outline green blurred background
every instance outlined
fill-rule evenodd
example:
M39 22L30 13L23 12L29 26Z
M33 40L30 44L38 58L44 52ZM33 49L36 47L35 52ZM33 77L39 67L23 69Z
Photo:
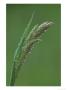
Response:
M18 78L16 80L15 85L18 86L60 86L61 84L61 5L59 4L7 4L6 7L6 33L7 43L6 49L7 47L6 69L6 85L9 86L11 74L13 58L15 50L17 47L18 41L19 43L20 37L21 37L28 22L33 12L35 12L34 18L31 26L30 29L36 24L40 24L45 21L53 21L54 23L49 29L42 37L42 41L33 49L31 54L28 58L25 64L23 65L21 70L20 70Z

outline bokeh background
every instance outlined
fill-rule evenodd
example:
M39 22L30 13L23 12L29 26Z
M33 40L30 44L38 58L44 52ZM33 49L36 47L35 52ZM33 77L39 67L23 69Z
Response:
M29 31L36 23L40 24L45 21L51 21L55 23L49 28L49 29L42 37L42 41L33 49L31 54L28 58L26 62L22 67L19 73L19 75L17 79L16 80L15 85L18 86L60 86L61 84L61 5L59 4L7 4L6 7L6 45L7 43L6 47L7 51L6 57L7 55L6 62L6 85L9 86L11 74L12 66L13 59L15 50L17 47L19 41L29 20L30 19L33 12L35 12L34 18L30 28Z

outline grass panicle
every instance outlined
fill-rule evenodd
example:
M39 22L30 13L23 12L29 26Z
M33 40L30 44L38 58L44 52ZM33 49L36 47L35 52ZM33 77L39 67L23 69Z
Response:
M23 65L26 59L27 61L27 56L29 56L30 52L31 52L33 47L38 43L36 42L40 42L41 39L40 39L43 33L47 31L47 29L54 23L50 21L43 22L42 24L38 25L37 23L28 34L28 31L29 29L33 19L34 14L32 14L32 16L28 24L22 37L21 38L15 53L14 56L14 60L12 73L10 85L14 86L16 78L17 78L22 65L22 63Z

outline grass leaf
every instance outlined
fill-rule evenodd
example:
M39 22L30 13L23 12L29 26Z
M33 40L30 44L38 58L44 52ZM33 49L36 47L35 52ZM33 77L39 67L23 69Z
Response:
M21 38L19 44L18 42L18 46L15 52L14 57L12 68L10 81L10 85L13 86L15 82L16 76L16 70L17 66L16 64L17 60L19 60L20 55L21 57L21 50L23 49L21 49L24 44L25 39L28 33L28 31L32 22L34 15L34 13L33 13L27 25L27 27L26 27L24 32Z

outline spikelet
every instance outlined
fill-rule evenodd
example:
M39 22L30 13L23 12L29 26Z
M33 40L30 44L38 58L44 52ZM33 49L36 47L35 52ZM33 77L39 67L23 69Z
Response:
M38 37L42 36L43 33L47 31L47 30L53 23L54 22L49 22L47 21L38 26L37 30L33 33L32 38L32 39L35 38L40 38Z
M38 24L36 24L32 29L26 39L26 42L24 43L26 43L31 40L33 35L35 31L38 27Z
M41 40L39 39L34 39L30 41L23 47L22 46L22 50L21 55L19 59L16 63L16 67L17 69L20 64L19 63L21 62L23 64L27 57L28 55L29 57L30 52L31 54L32 48Z

